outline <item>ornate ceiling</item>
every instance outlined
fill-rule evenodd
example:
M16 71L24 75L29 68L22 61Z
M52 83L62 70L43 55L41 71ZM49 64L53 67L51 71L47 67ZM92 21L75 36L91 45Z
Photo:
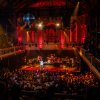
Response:
M87 12L89 11L93 12L92 11L96 12L94 11L98 11L99 7L99 4L100 0L0 0L0 11L4 13L10 12L8 13L16 12L14 13L25 12L30 11L37 12L39 10L44 10L44 8L47 12L48 10L52 12L53 10L57 11L55 9L61 9L61 10L58 10L61 12L62 10L63 9L65 9L69 10L69 12L73 10L74 10L75 7L78 1L80 2L80 6L79 10L80 8L80 13L83 13L83 11Z

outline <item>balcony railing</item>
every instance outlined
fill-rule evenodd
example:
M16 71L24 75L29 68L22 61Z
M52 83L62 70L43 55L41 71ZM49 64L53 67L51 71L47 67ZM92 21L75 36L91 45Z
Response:
M86 50L81 48L80 50L80 54L84 55L90 62L100 73L100 60L95 57L90 53Z
M0 58L3 57L8 56L14 54L20 53L25 51L24 46L16 46L8 48L0 49Z

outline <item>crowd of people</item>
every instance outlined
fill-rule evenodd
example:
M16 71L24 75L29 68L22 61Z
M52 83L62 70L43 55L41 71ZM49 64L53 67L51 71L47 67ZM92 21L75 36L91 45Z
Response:
M64 100L68 99L71 100L90 100L90 99L92 96L92 100L98 100L98 98L100 98L99 94L100 92L100 83L98 79L96 77L90 70L86 71L85 70L83 74L81 71L81 70L78 72L69 72L66 70L54 70L56 71L40 69L38 70L28 70L16 69L12 71L7 70L9 69L5 69L1 71L0 72L0 100ZM38 63L42 60L46 63L53 63L63 64L69 67L81 67L80 64L81 64L80 59L81 58L76 57L72 57L66 56L62 57L58 56L55 54L49 54L48 56L44 55L46 56L45 61L42 56L37 56L36 58L32 59L28 59L28 64L37 63ZM27 63L27 59L23 59L26 61Z
M3 95L6 94L7 96L5 97L9 97L10 95L10 99L5 99L8 100L20 100L19 98L21 94L22 94L26 95L27 99L26 99L22 96L21 95L22 100L54 100L58 100L57 98L61 98L60 100L65 100L64 97L67 98L65 97L70 98L68 97L69 95L72 99L70 100L84 100L88 100L90 96L92 96L91 94L95 94L96 92L96 95L92 95L97 97L94 98L97 98L98 96L98 90L100 93L100 84L98 80L96 78L92 72L90 72L90 71L83 74L81 73L70 73L65 70L66 71L56 71L42 70L28 71L17 69L19 70L15 70L12 72L8 71L0 73L0 77L3 82L6 84L2 85L6 88ZM28 99L32 96L33 99ZM0 93L2 93L2 90L0 90ZM79 99L79 96L81 96L81 98ZM1 86L0 88L2 89ZM63 98L62 96L63 93ZM28 98L27 96L28 94ZM2 100L4 100L3 98Z
M41 60L43 63L43 65L51 64L57 67L57 66L61 66L59 65L63 66L63 65L67 67L77 67L77 68L81 67L81 63L80 58L75 56L76 57L71 57L67 56L63 57L60 57L55 54L51 54L47 55L47 57L45 59L41 56L39 55L35 58L28 59L27 62L28 65L32 64L32 65L36 64L40 64ZM26 60L25 59L25 61L26 61Z

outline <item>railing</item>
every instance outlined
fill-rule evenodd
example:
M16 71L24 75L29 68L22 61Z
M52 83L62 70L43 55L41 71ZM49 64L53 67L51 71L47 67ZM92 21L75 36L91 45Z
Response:
M25 44L24 43L26 50L41 50L39 49L44 50L57 50L61 49L64 50L68 49L72 49L72 45L68 44L64 44L62 48L61 47L61 43L51 43L53 42L49 43L44 42L41 44L37 43L33 43ZM38 46L41 45L41 48Z
M80 54L83 54L90 62L100 73L100 60L95 57L90 53L86 50L81 48L80 50Z
M24 46L16 46L8 48L0 49L0 57L1 57L8 54L14 54L12 53L16 54L18 52L24 51Z

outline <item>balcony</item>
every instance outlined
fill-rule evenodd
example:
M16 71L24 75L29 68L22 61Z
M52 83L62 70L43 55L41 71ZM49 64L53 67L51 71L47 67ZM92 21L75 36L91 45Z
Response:
M95 57L90 53L86 50L82 48L81 48L79 52L80 55L87 64L89 66L90 70L91 70L95 73L93 74L96 74L98 77L100 81L100 60Z
M0 49L0 57L1 59L9 56L19 54L25 52L24 46L16 46L8 48Z

